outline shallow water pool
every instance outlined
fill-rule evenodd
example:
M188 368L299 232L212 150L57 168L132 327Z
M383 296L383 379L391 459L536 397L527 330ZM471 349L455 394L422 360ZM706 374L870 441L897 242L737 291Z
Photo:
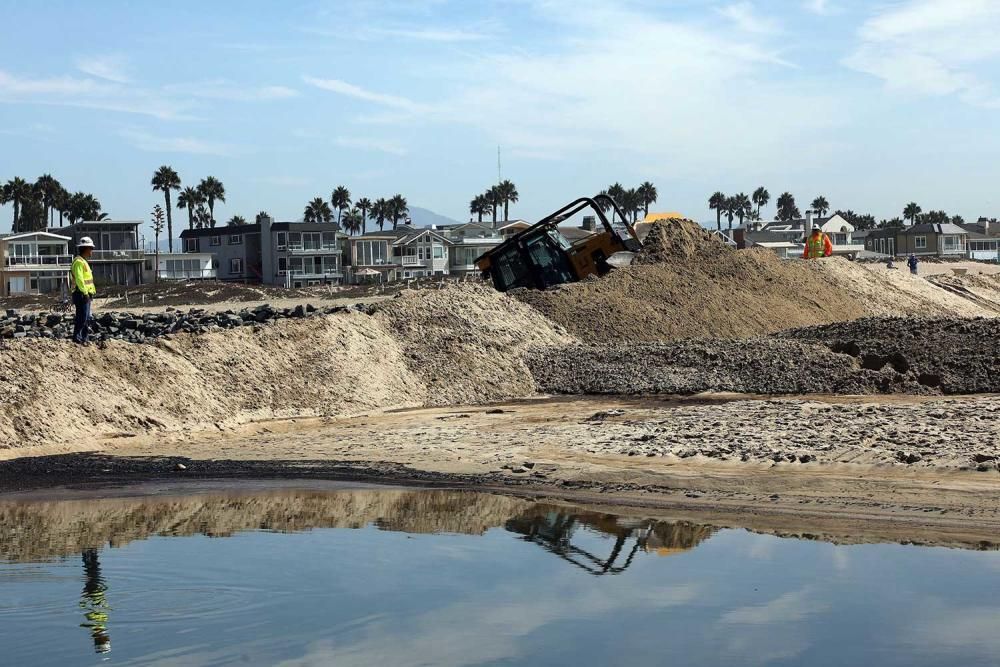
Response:
M843 546L711 527L683 521L660 521L493 495L438 491L353 489L332 491L290 490L128 498L0 501L0 619L3 665L766 665L921 665L998 664L1000 660L1000 552L877 544Z

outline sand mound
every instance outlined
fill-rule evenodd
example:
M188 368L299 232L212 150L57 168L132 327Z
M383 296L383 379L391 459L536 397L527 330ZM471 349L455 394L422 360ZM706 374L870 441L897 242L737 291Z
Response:
M334 316L190 336L183 335L147 346L111 341L104 350L93 345L82 349L65 342L40 339L15 341L4 346L0 356L0 449L70 441L85 443L117 433L161 429L173 430L218 422L229 424L270 417L353 414L373 409L419 405L425 401L425 386L408 370L399 345L371 318L361 313L345 313Z
M376 306L375 317L400 344L407 368L427 385L427 402L432 405L488 402L529 395L535 392L534 381L523 359L523 351L537 347L569 343L573 338L533 309L485 285L464 284L402 293L398 299Z
M615 270L602 279L571 284L544 291L517 290L515 297L529 304L585 341L652 341L691 337L747 337L779 331L785 328L857 318L865 314L862 304L851 292L831 283L805 263L784 261L766 249L735 251L693 222L655 223L635 264ZM821 263L848 262L832 258Z

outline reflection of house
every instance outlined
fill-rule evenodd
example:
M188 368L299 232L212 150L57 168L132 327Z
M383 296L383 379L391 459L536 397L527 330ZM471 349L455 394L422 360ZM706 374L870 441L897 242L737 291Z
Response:
M1000 262L1000 224L995 220L982 218L976 223L959 225L968 232L967 245L967 250L969 258L983 261L991 261Z
M940 224L924 223L908 227L886 228L871 231L865 240L865 249L882 254L902 256L913 254L920 256L944 256L961 257L966 255L969 232L959 226L949 223Z
M109 285L117 285L128 286L141 284L144 254L139 242L139 233L140 221L100 220L102 221L85 221L63 227L51 229L48 231L73 238L70 247L74 248L79 239L86 236L93 240L95 248L89 260L96 286Z
M185 253L208 253L212 255L217 279L227 281L250 281L259 282L261 278L261 237L259 224L242 225L213 228L187 229L183 230L180 235Z
M32 232L0 237L0 296L9 296L27 294L39 294L60 292L64 284L68 284L68 278L73 257L69 248L70 237L44 232Z
M210 279L216 279L216 269L214 268L213 255L209 253L174 253L162 252L158 253L146 251L143 268L143 283L149 283L160 281ZM157 267L154 272L154 263Z

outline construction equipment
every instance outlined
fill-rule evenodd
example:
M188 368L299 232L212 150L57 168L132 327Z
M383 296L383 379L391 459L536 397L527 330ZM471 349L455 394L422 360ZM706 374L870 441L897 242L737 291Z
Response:
M496 289L502 292L521 287L539 289L581 280L591 275L603 275L612 268L611 257L622 252L639 252L640 244L634 229L617 203L606 194L575 200L526 229L518 233L477 258L476 264L486 278L491 279ZM559 230L559 223L588 208L592 210L604 229L571 244ZM612 220L607 219L604 209L613 210Z

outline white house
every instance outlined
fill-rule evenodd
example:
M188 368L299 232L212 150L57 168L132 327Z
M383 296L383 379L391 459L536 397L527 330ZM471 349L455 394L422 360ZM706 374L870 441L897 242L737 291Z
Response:
M0 236L0 296L58 293L68 284L73 257L69 248L71 237L45 232L29 232L14 235Z
M215 279L217 274L216 270L213 264L213 254L206 252L195 252L177 253L159 252L157 265L157 253L147 251L144 255L143 272L143 283L150 283L160 281L210 279ZM156 267L154 272L154 263Z

